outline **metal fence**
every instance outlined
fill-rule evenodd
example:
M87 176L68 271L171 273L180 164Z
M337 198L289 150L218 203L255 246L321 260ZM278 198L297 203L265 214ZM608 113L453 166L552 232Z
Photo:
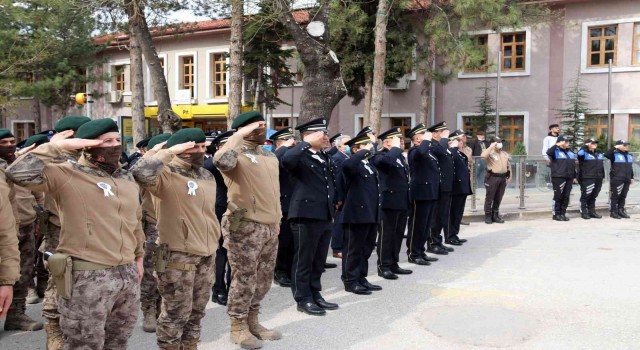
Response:
M541 156L511 156L511 160L513 175L507 186L501 207L501 211L509 211L551 209L553 194L551 182L550 169L547 165L545 159ZM471 170L473 195L469 196L466 208L466 212L482 212L485 198L484 178L486 174L486 161L479 157L474 157ZM602 188L596 204L598 206L608 206L609 192L609 176L610 164L609 160L605 160L605 177ZM640 204L640 188L637 181L631 186L626 202L631 205ZM572 188L570 206L579 206L580 186L576 184ZM640 179L639 153L632 153L634 157L634 162L633 166L635 179Z

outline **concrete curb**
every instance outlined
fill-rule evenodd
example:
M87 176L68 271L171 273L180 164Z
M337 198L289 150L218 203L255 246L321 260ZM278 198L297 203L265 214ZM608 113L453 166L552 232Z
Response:
M532 220L544 218L552 219L552 214L550 210L536 209L529 210L525 209L514 212L501 212L500 215L505 221L516 220ZM484 214L481 210L473 213L466 213L463 217L464 221L469 222L484 222ZM567 208L567 217L571 219L581 219L579 208ZM625 207L629 214L633 213L635 214L640 213L640 205L630 205ZM609 218L609 207L597 207L596 211L605 218Z

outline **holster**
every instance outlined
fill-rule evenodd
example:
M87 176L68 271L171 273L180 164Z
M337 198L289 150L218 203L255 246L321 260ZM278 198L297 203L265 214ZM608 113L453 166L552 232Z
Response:
M155 249L153 253L153 258L154 268L156 272L161 273L165 272L168 263L169 257L169 248L166 242L158 245Z
M48 263L49 271L55 283L58 295L66 299L70 299L73 286L73 262L71 257L67 254L59 253L55 253L49 257L47 261Z
M229 231L232 232L236 231L240 226L245 215L248 209L239 207L230 201L228 203L228 208L231 212L228 217L229 225Z

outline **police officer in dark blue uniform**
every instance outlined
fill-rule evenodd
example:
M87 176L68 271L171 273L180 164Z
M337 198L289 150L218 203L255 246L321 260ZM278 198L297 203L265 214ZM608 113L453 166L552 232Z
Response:
M443 245L443 238L441 233L449 223L449 215L451 203L451 195L453 184L454 169L453 164L453 157L448 144L449 131L445 122L440 122L426 129L432 133L432 153L438 160L440 176L439 196L437 205L434 223L430 230L427 251L439 255L446 255L450 252L454 252L454 249Z
M628 151L629 142L624 140L617 140L614 147L605 153L605 157L611 160L610 181L610 192L611 196L610 201L610 216L615 219L626 218L630 218L624 207L629 189L634 180L633 167L633 156Z
M280 198L282 213L276 262L274 273L274 282L283 287L291 287L291 275L293 255L293 237L288 218L288 212L290 204L291 195L293 191L293 179L287 169L283 167L282 162L284 155L295 143L293 130L290 126L279 130L270 137L275 146L275 154L280 163L279 175L280 191Z
M383 148L377 152L370 162L378 169L382 191L382 219L379 226L379 235L377 251L378 259L378 275L386 279L397 279L399 274L411 274L411 270L399 268L399 254L407 225L409 204L409 170L407 162L403 155L404 139L400 128L395 127L379 135Z
M331 148L327 151L327 155L328 154L331 156L335 155L338 151L338 148L336 144L336 140L344 134L340 133L337 133L329 138L329 142L331 146Z
M320 293L321 289L321 278L328 252L331 235L331 229L335 207L335 190L333 170L331 159L323 150L330 145L327 134L327 123L325 119L319 118L298 126L302 141L285 153L282 162L283 166L288 170L294 179L294 184L288 216L292 227L294 246L294 252L292 274L292 292L299 311L312 315L326 315L326 309L337 309L338 305L324 300Z
M380 286L371 284L366 278L368 274L368 261L376 244L377 231L381 208L381 197L377 170L369 160L372 155L375 137L370 137L365 129L347 143L353 151L352 156L343 162L342 173L344 184L344 200L342 222L344 233L344 248L342 260L343 270L342 278L345 286L345 290L357 294L368 295L373 291L382 290Z
M440 178L437 158L431 152L431 133L427 131L425 125L421 123L406 133L406 137L411 138L414 146L408 151L408 160L410 172L410 197L411 203L408 227L407 247L408 261L418 265L430 265L430 261L437 261L437 258L428 257L425 253L425 246L430 227L433 223L436 205L439 194Z
M453 245L461 245L467 241L458 237L463 216L467 196L472 194L470 173L469 164L469 160L459 147L461 145L459 140L464 134L464 130L457 130L449 135L450 151L452 155L454 164L454 173L452 189L451 204L449 214L449 224L445 229L446 243Z
M343 183L342 176L342 165L344 161L349 158L350 150L349 146L345 144L350 138L349 136L338 133L332 137L336 152L330 156L333 162L337 196L336 200L339 209L344 200L345 199L340 197L343 195L342 187ZM335 223L332 229L331 248L333 253L333 257L342 259L342 253L344 242L344 234L341 222L342 211L338 209L335 214ZM344 151L341 150L342 145L344 145Z
M584 146L578 151L577 156L579 163L578 179L581 189L581 195L580 200L581 206L580 210L582 219L588 219L595 218L599 219L602 217L595 211L595 202L597 197L601 190L603 180L605 176L604 167L604 155L597 149L598 143L596 139L591 138L586 140Z
M216 251L215 264L215 274L214 283L212 287L212 301L221 305L227 305L228 293L231 281L231 272L226 249L222 246L224 241L221 234L219 241L219 245ZM220 222L224 213L227 209L227 187L220 171L213 165L213 157L209 157L203 162L203 167L212 173L216 181L216 190L215 213L218 220ZM212 155L227 142L228 138L234 134L234 131L227 131L216 135L216 137L212 139L211 143L207 148L207 153Z
M552 183L554 192L553 220L560 221L570 221L566 216L566 210L568 206L573 183L576 177L575 167L576 155L569 147L569 139L563 135L559 135L556 140L556 144L547 150L547 154L551 162L550 166L551 170Z

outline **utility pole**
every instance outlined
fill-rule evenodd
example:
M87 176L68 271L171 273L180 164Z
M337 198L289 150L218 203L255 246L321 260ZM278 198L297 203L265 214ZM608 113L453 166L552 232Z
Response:
M496 101L495 114L496 112L495 121L495 136L498 137L499 135L499 128L500 124L499 115L500 108L499 107L500 82L501 80L501 65L502 63L501 52L498 52L498 61L497 76L496 97Z
M613 131L611 127L612 115L612 59L609 59L608 64L608 108L607 141L607 149L611 148L611 140L613 135Z

